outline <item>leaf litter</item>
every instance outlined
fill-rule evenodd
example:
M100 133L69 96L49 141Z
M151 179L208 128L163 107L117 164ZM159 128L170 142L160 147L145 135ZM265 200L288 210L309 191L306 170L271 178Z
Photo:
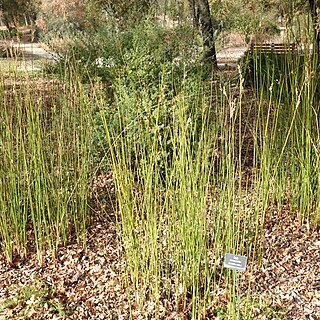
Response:
M88 231L87 249L83 249L76 244L71 244L61 249L55 259L48 253L44 255L42 266L38 264L36 253L30 253L26 259L16 260L11 266L6 263L3 255L0 260L0 319L130 319L130 305L126 289L123 284L122 277L125 271L125 261L118 244L115 223L109 219L105 221L95 221ZM260 306L255 309L255 319L273 319L265 316L266 308L274 309L273 315L282 314L281 319L303 319L318 320L320 315L320 246L319 229L309 229L307 224L301 224L298 219L293 217L285 210L280 211L276 210L267 219L265 227L264 253L260 264L256 263L244 274L245 280L242 292L249 290L252 297L259 297ZM164 319L178 319L182 316L174 306L174 302L163 301L163 307L167 306ZM33 289L33 294L21 294L22 289L28 287ZM133 319L142 319L138 312L133 312Z

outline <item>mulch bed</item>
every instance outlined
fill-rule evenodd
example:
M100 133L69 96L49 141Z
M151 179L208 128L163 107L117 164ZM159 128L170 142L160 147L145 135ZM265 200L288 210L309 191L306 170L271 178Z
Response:
M130 319L130 306L124 286L120 275L124 273L124 261L119 252L115 226L112 220L95 222L88 232L88 242L86 251L75 244L62 248L55 260L48 255L44 256L43 263L39 266L36 254L30 254L26 260L17 260L10 267L5 261L3 256L0 260L0 319ZM252 297L260 301L256 309L254 309L255 319L303 319L318 320L320 313L320 240L318 230L309 230L307 224L300 224L298 220L290 216L286 210L280 212L275 210L266 222L263 259L261 264L256 264L243 275L251 284L250 288ZM27 298L22 293L22 289L29 286L36 291ZM135 320L141 318L137 313L133 312ZM13 300L9 306L7 301ZM168 309L165 316L168 317Z
M292 216L287 208L283 208L281 211L275 210L268 217L265 228L265 237L263 245L264 253L261 265L255 265L250 276L253 285L252 294L259 297L265 306L274 310L278 310L278 314L284 314L280 319L284 319L301 320L306 319L315 320L320 319L320 234L318 228L311 229L306 222L301 224L297 218ZM268 319L261 315L265 310L256 310L257 319Z
M36 253L32 254L25 260L16 261L12 267L5 263L3 256L0 260L0 319L113 319L129 319L129 306L119 274L123 273L123 260L118 255L115 229L113 224L109 222L95 222L88 233L88 242L86 250L75 244L62 248L55 259L51 258L49 254L44 256L42 265L40 267ZM21 297L21 288L27 286L34 288L35 293L28 299ZM13 296L16 300L11 305L3 310L4 305Z

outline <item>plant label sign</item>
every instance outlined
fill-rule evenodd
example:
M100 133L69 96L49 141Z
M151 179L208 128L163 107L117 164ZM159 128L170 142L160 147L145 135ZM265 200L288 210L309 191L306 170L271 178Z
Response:
M238 255L227 253L225 256L224 263L224 267L227 268L238 271L242 271L243 273L246 269L247 263L247 257L245 256Z

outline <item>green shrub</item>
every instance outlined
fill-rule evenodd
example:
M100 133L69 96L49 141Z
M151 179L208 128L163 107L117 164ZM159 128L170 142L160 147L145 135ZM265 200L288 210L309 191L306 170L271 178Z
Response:
M174 107L175 101L183 94L185 103L190 109L185 112L191 116L193 122L200 117L201 112L199 106L199 92L204 89L203 68L199 64L189 65L185 62L192 56L187 47L187 41L180 45L178 39L183 31L182 29L168 32L158 27L144 24L125 34L125 50L122 49L121 64L116 70L116 77L112 83L115 100L115 113L111 112L113 127L119 131L114 133L120 135L122 130L126 130L126 135L133 141L136 146L148 145L154 141L154 135L158 133L162 148L162 153L158 155L158 166L162 168L164 163L170 163L173 151L172 143L170 135L177 112ZM179 57L179 61L174 61L175 57Z
M169 162L172 155L172 144L170 140L170 129L175 116L172 107L174 101L183 91L186 103L194 108L193 119L199 118L199 91L203 90L204 76L204 68L195 62L191 66L190 61L196 51L196 46L193 42L193 36L187 27L180 27L169 31L148 20L144 20L139 24L125 31L120 32L110 25L103 26L95 32L90 34L83 34L75 38L71 50L62 54L62 58L56 68L61 71L76 66L78 75L82 76L82 81L98 81L106 84L105 101L105 109L106 117L114 129L114 136L125 134L138 145L147 145L154 140L155 126L163 147L163 151L159 158L159 166L164 162ZM95 146L96 162L104 167L106 150L104 133L99 113L95 116L96 130L93 145ZM206 76L211 77L211 72L206 72ZM159 103L162 107L159 112L154 110L158 110Z

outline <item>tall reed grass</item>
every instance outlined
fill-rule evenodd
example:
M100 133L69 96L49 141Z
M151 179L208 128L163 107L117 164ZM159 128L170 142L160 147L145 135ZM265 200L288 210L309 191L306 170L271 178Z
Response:
M193 84L193 94L191 99L188 88L183 83L180 92L170 103L170 125L163 131L163 124L158 116L169 105L159 98L158 104L153 106L144 90L132 94L120 81L115 87L120 128L116 130L111 127L103 108L101 114L111 154L110 165L114 174L120 213L119 230L127 264L127 280L128 294L133 297L132 304L139 308L145 316L161 317L163 299L175 299L176 311L183 310L193 319L201 318L217 300L217 287L224 287L230 303L225 315L231 319L253 318L250 308L245 306L244 301L250 298L250 292L241 292L242 277L237 278L233 272L221 270L221 263L225 252L244 254L250 257L251 262L259 260L263 251L262 243L264 222L269 209L275 204L280 208L288 204L293 214L314 227L314 219L318 219L318 183L319 162L317 141L319 141L317 91L318 74L316 58L308 51L281 55L254 56L255 77L253 91L245 89L241 71L235 91L231 83L220 81L213 81L208 91L200 77ZM126 110L136 106L137 113L135 119L128 121ZM155 117L155 123L149 123L146 117L152 113ZM165 90L165 85L161 82L158 90L160 96ZM251 173L249 179L244 175L247 168ZM141 113L140 105L150 106ZM170 140L170 150L164 148ZM252 143L251 155L247 150ZM198 110L202 116L194 117ZM169 152L171 156L161 156ZM164 160L159 166L159 158ZM133 136L131 127L135 128Z
M150 312L155 319L163 316L163 299L173 299L178 310L189 313L194 320L205 314L207 309L216 299L215 290L222 285L230 292L230 314L237 315L239 310L234 290L236 279L232 273L221 271L221 262L226 252L236 252L240 254L251 254L261 231L264 210L260 196L254 196L247 182L243 185L242 172L244 159L242 153L244 129L242 118L243 78L239 80L240 95L235 96L229 84L213 83L206 88L200 74L192 85L195 90L190 97L188 85L183 83L178 95L170 102L170 113L166 119L170 125L166 125L160 116L164 108L168 108L168 102L159 94L157 105L153 106L144 92L139 91L139 104L151 107L141 114L135 94L129 93L127 87L119 83L115 88L118 99L118 122L121 126L115 130L108 120L108 115L103 107L100 112L110 150L110 164L114 177L120 214L118 226L127 263L127 280L128 294L134 298L132 302L147 317ZM136 105L137 113L133 121L127 119L127 110ZM166 79L159 84L159 93L164 92ZM150 123L148 117L152 113L154 117L154 123ZM132 126L136 136L132 137Z
M266 179L270 184L270 199L280 205L290 204L292 214L298 215L303 220L314 225L314 219L318 220L318 205L319 191L318 186L319 156L318 152L319 130L319 94L318 83L319 79L318 66L318 59L309 49L309 43L303 51L279 55L257 56L255 68L264 72L259 72L255 81L258 103L258 109L257 118L259 122L259 128L256 134L258 140L260 141L257 154L260 159L266 160L266 164L261 163L261 170L268 172Z
M44 81L31 79L25 74L10 73L2 76L1 96L0 133L1 158L0 183L0 228L1 250L5 252L7 259L11 262L16 254L25 255L27 250L35 246L40 260L43 252L48 250L55 254L59 246L65 244L71 236L83 243L89 216L87 205L88 192L90 131L90 105L87 101L80 83L74 83L70 85L46 80L45 86L37 90L37 82Z

